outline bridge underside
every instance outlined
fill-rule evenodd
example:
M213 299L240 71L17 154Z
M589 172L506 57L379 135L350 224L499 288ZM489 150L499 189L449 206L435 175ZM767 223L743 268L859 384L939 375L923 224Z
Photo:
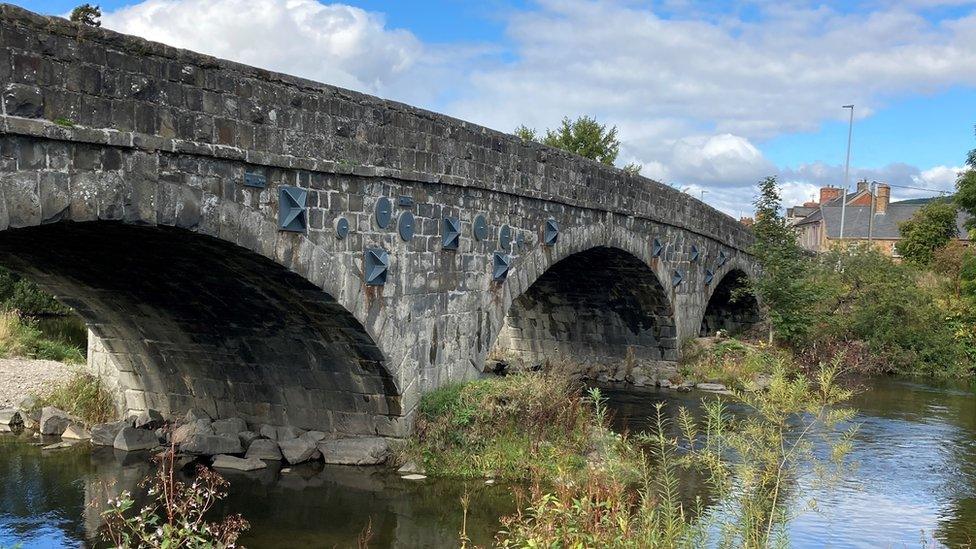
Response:
M551 362L614 365L630 357L642 362L671 361L678 359L674 318L667 294L652 270L639 259L618 248L596 247L561 260L550 268L511 305L494 349L495 355L501 358L507 355L531 366Z
M740 291L745 289L748 283L747 275L742 270L731 270L722 278L709 300L704 313L700 329L700 336L714 336L717 331L723 330L732 336L751 330L760 320L760 312L755 297L748 293Z
M128 411L150 408L177 415L192 406L202 407L219 417L239 416L253 423L285 424L341 434L386 433L401 411L399 394L385 367L383 355L355 318L322 290L274 262L236 246L185 230L135 226L109 222L64 223L0 232L0 262L25 273L77 311L86 320L96 338L90 357L91 364L118 394L121 407Z

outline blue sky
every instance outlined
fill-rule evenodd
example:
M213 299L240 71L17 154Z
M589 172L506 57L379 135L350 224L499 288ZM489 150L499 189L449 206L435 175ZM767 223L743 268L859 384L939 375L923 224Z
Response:
M539 128L554 126L562 116L592 115L618 127L623 144L619 163L643 163L644 174L697 194L706 189L706 200L731 213L748 209L755 180L776 173L784 184L787 201L805 199L821 184L841 184L847 131L845 104L856 103L852 177L871 177L898 185L949 190L968 149L976 147L976 2L961 0L865 0L858 2L808 2L804 0L717 2L613 0L350 1L335 3L316 0L113 0L100 2L106 27L411 103L509 132L521 122ZM23 0L13 2L44 14L68 13L78 0ZM895 188L895 197L914 198L925 192Z

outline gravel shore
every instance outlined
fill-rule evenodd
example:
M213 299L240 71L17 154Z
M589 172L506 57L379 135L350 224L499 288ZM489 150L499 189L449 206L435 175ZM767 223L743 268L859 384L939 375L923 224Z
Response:
M54 361L23 359L0 359L0 408L11 406L24 397L34 393L42 393L48 390L59 382L69 378L81 367L76 365L69 365Z

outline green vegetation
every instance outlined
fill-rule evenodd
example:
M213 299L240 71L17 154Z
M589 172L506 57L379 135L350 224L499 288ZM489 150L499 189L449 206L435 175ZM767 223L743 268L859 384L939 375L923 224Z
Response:
M76 342L67 338L72 337L65 331L59 337L56 333L53 337L41 330L37 321L29 319L24 319L14 312L0 312L0 358L21 357L36 359L51 360L70 363L83 363L86 359L84 350L76 345Z
M119 497L108 502L110 508L102 513L103 525L101 529L102 538L116 548L151 548L158 549L179 548L194 549L235 547L239 536L251 526L240 514L226 516L219 522L207 521L206 515L218 501L226 497L228 482L217 473L198 465L196 478L190 485L176 480L175 448L171 448L156 459L159 465L154 475L146 479L147 495L152 499L135 513L135 501L130 492L124 490Z
M560 126L554 130L546 130L545 136L540 140L535 130L522 125L515 129L514 134L524 140L533 141L539 141L545 145L565 150L608 165L613 165L619 153L620 142L617 137L617 127L608 128L589 116L582 116L573 121L567 117L563 118ZM640 168L629 164L627 170L639 172Z
M790 359L792 355L789 351L761 343L755 344L735 339L700 338L696 340L689 340L682 350L682 358L679 370L682 379L692 380L696 382L717 382L731 388L742 390L755 390L763 387L766 383L778 364Z
M57 302L54 297L40 289L37 285L0 266L0 357L22 357L74 363L85 362L87 343L87 329L83 321L73 313L71 309Z
M968 169L959 174L956 183L956 187L957 191L954 198L957 205L970 216L966 227L971 230L976 228L976 149L972 149L968 154L966 160L966 166Z
M69 19L73 22L88 26L97 27L101 26L100 18L102 14L99 5L92 6L91 4L85 3L74 8L71 13Z
M841 406L851 395L836 384L837 364L822 368L812 377L799 373L787 354L774 353L763 358L773 365L768 390L729 396L743 412L732 415L727 404L717 396L705 401L700 418L681 408L670 421L659 403L654 431L629 437L610 434L599 393L591 391L589 399L565 391L571 385L550 374L525 374L503 379L474 382L433 393L422 401L422 425L411 446L422 450L429 473L469 476L510 472L505 477L531 480L515 514L505 518L497 541L501 547L697 547L717 542L721 546L767 547L773 540L782 541L794 498L791 488L802 474L828 476L842 466L851 446L854 429L847 426L854 412ZM678 487L678 476L690 471L707 480L713 505L683 502ZM504 454L506 466L498 467L498 455ZM523 438L516 435L519 428L532 434ZM506 383L519 387L505 392Z
M503 479L522 480L542 475L548 478L578 472L584 467L587 448L593 443L593 413L580 394L581 387L565 378L552 374L526 373L503 378L493 378L444 387L425 395L421 403L414 436L405 450L404 459L422 463L428 474L459 477L494 477Z
M114 420L116 416L116 411L113 399L102 384L101 380L95 376L78 371L71 378L55 386L47 393L36 395L35 408L39 409L45 406L53 406L71 414L89 424L103 423Z
M899 229L902 239L897 244L896 249L903 256L905 260L918 266L927 267L932 262L935 251L944 247L953 239L958 237L958 230L956 222L958 210L956 205L946 201L934 201L919 209L911 219L900 224Z

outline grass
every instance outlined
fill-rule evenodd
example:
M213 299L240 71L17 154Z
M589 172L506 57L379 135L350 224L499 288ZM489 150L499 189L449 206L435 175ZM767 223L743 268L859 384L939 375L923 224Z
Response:
M683 378L699 382L715 382L722 383L731 388L754 389L758 387L761 379L768 379L777 367L792 367L793 360L788 351L772 347L762 342L752 343L737 339L726 339L702 338L697 340L689 340L683 349L683 359L678 371Z
M38 321L22 318L14 311L0 312L0 357L6 358L19 357L57 361L77 364L84 363L86 359L86 351L77 343L77 336L69 336L67 320L59 329L63 332L46 333L38 326Z
M57 385L47 393L37 395L35 407L39 409L45 406L53 406L75 416L89 424L104 423L116 419L116 411L113 399L100 380L96 377L83 372L77 372L73 377Z
M546 373L528 372L501 378L490 378L459 385L446 386L430 393L422 399L414 436L404 450L402 458L423 464L427 474L463 478L486 477L514 480L523 480L539 476L551 478L577 474L587 466L587 454L597 441L595 412L582 395L582 387L566 378Z

